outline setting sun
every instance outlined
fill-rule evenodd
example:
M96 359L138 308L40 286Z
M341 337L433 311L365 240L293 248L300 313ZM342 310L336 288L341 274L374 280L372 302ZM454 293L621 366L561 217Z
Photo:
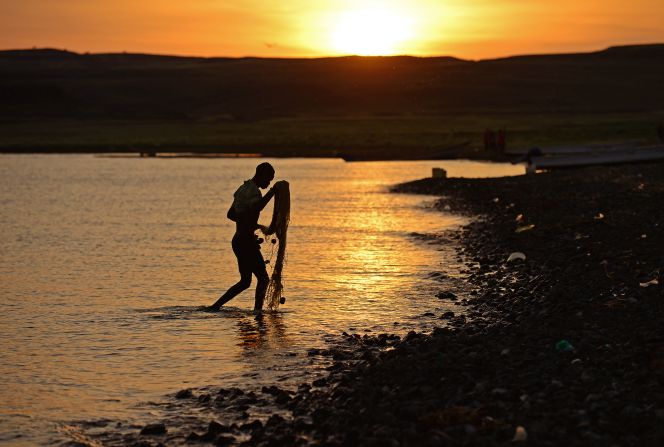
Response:
M376 9L361 9L347 12L340 16L338 21L333 28L331 36L331 45L334 50L340 53L362 55L366 56L373 55L391 55L403 51L403 46L412 36L412 19L395 11L391 11Z
M488 1L418 0L334 0L274 2L263 0L190 0L185 2L174 0L146 0L138 3L131 0L109 0L56 2L41 0L23 0L19 2L4 2L0 22L3 49L42 47L65 49L78 52L132 52L203 56L260 57L322 57L348 55L406 55L422 56L449 55L467 59L493 58L524 53L595 51L612 45L660 42L664 37L664 3L660 0L607 1L541 0L536 2L520 0Z

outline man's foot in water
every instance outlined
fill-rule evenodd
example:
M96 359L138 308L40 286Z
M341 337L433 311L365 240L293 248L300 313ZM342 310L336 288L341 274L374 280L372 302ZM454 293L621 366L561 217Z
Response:
M215 312L219 311L220 307L219 307L212 305L210 306L205 306L201 309L204 311L209 312Z

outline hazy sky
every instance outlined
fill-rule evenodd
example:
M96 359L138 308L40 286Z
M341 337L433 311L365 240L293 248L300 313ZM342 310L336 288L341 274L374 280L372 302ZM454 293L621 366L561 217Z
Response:
M347 54L386 54L453 55L466 58L487 58L514 54L595 50L618 44L664 42L664 0L396 0L374 1L350 0L233 0L0 0L0 48L55 47L81 52L112 52L121 51L213 56L317 56Z

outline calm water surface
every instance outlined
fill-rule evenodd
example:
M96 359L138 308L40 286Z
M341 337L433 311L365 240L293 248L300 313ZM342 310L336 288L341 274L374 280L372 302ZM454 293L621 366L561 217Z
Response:
M432 294L443 286L427 274L445 270L452 280L460 275L452 247L442 247L416 235L438 234L462 223L460 218L429 210L434 198L386 193L388 185L430 175L432 166L445 167L452 176L488 176L520 174L523 168L467 162L414 162L346 163L336 160L272 160L279 178L291 183L292 212L285 280L286 306L257 320L249 311L253 305L253 288L232 301L221 313L200 313L198 306L210 304L239 277L230 244L234 227L224 216L237 186L253 175L256 159L149 159L103 158L86 155L0 156L0 281L3 290L0 305L0 375L4 378L0 393L0 442L20 444L55 443L67 439L61 427L77 422L104 419L139 422L155 415L142 404L184 388L213 384L245 386L278 382L287 384L309 379L316 362L306 356L307 348L325 345L327 339L344 331L401 332L436 325L436 317L422 317L425 312L441 310L443 305ZM267 223L272 209L267 207L261 220Z

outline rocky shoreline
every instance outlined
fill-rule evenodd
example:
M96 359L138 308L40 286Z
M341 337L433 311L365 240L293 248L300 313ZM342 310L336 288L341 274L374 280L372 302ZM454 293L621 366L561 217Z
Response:
M258 393L222 389L206 396L183 391L177 398L243 410L247 422L226 424L221 412L214 422L188 434L180 433L170 442L276 446L297 445L435 446L440 445L504 445L527 442L533 445L664 445L664 265L664 164L652 164L623 167L605 167L496 179L427 179L396 186L393 191L441 195L437 208L479 217L453 236L461 242L460 258L467 262L469 277L475 289L465 303L468 316L441 314L441 327L430 334L411 333L403 339L386 334L375 337L348 334L340 347L325 353L333 359L329 376L291 391L269 386ZM154 445L166 441L167 427L156 425L124 438L125 444ZM254 418L246 410L257 403L268 402L276 410L270 417ZM442 299L456 299L453 294L432 290Z

